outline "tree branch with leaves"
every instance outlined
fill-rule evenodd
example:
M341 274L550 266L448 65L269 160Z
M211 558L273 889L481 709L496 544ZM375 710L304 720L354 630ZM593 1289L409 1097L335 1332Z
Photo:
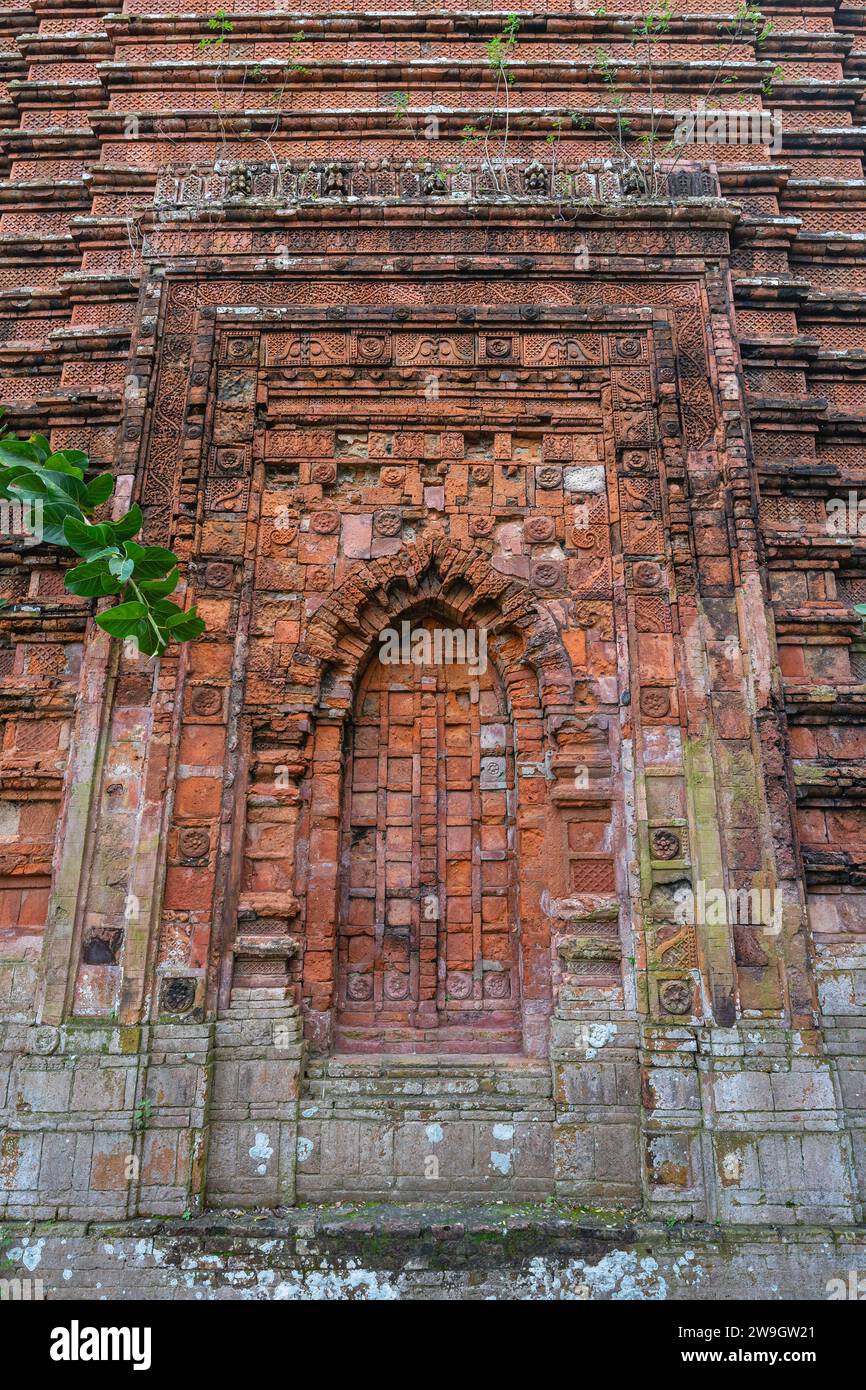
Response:
M673 156L664 173L669 174L684 156L687 145L679 145L676 138L662 142L660 131L662 118L667 112L666 103L660 107L657 100L658 81L656 52L658 44L669 34L673 17L670 0L650 0L649 9L632 24L632 46L643 54L643 61L635 75L635 82L645 81L649 100L648 129L637 138L639 152L634 152L629 142L632 138L632 122L622 115L623 97L617 90L617 67L604 49L597 48L593 70L599 73L616 114L616 129L611 141L615 164L626 181L626 191L633 191L644 197L658 197L664 186L659 159ZM711 81L698 99L705 107L718 88L730 85L734 78L724 75L727 55L742 40L752 41L758 50L773 31L773 22L766 19L760 9L745 0L740 1L730 20L720 20L716 27L718 56L713 65ZM782 69L777 66L762 81L760 91L763 96L772 95L772 82L782 75ZM607 12L599 9L597 16Z
M1 429L0 434L0 500L34 506L40 520L42 541L64 548L79 557L79 562L65 574L65 588L75 596L100 599L116 596L120 602L95 615L95 623L112 637L133 640L144 655L160 655L172 641L182 643L198 638L206 628L194 607L183 609L168 598L176 589L180 578L176 554L164 547L139 545L133 538L140 532L144 520L137 504L116 521L94 522L93 517L114 493L114 479L106 472L86 480L89 463L88 454L75 450L53 451L45 436L34 434L24 441Z

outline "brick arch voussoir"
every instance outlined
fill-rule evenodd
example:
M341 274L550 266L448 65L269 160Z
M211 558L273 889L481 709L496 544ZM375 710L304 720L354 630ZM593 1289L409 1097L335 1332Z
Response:
M412 543L395 555L368 561L352 572L315 613L296 655L316 673L314 704L318 705L325 673L332 670L344 685L355 685L373 644L384 626L426 602L436 603L465 620L485 625L493 636L514 632L521 642L521 654L504 662L506 670L513 666L509 679L519 681L527 666L535 670L542 708L572 704L575 676L553 615L537 602L523 581L496 571L482 552L437 538Z

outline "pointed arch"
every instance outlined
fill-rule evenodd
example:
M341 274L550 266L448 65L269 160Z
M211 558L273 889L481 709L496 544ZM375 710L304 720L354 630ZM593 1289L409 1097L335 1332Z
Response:
M352 572L315 613L300 644L295 660L306 667L312 690L312 708L321 704L326 683L332 708L351 703L352 693L382 630L404 615L434 607L465 627L485 628L491 638L517 637L519 648L504 657L503 679L508 680L508 668L518 662L530 666L537 676L539 702L545 715L559 708L573 709L575 683L570 661L552 613L535 599L526 583L496 571L487 556L474 548L457 546L441 537L411 543L394 556L368 561Z

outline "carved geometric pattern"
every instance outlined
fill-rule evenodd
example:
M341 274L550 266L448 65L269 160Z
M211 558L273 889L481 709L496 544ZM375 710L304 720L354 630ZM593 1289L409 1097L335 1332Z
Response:
M641 632L670 632L672 628L670 605L664 597L642 597L635 598L635 616L637 630Z
M613 859L594 857L584 858L572 858L570 862L571 890L583 893L609 893L615 891L615 872Z

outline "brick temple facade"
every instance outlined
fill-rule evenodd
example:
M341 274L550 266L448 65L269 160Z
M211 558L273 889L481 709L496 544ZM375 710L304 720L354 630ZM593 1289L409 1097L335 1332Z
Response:
M0 1213L14 1219L113 1220L309 1201L545 1198L724 1225L851 1226L866 1196L866 639L856 606L866 594L866 252L864 0L767 4L768 33L746 26L716 72L726 0L675 8L651 55L666 140L679 108L773 112L773 135L669 150L649 196L610 148L620 113L636 138L653 122L633 0L557 0L522 14L500 91L489 52L507 16L422 0L400 15L311 0L295 13L263 1L127 0L119 14L88 0L4 0L0 24L0 374L13 429L44 434L116 474L118 508L139 501L149 541L174 547L207 635L152 661L99 631L91 604L63 590L64 554L16 537L0 544ZM385 661L382 633L483 637L484 660Z

